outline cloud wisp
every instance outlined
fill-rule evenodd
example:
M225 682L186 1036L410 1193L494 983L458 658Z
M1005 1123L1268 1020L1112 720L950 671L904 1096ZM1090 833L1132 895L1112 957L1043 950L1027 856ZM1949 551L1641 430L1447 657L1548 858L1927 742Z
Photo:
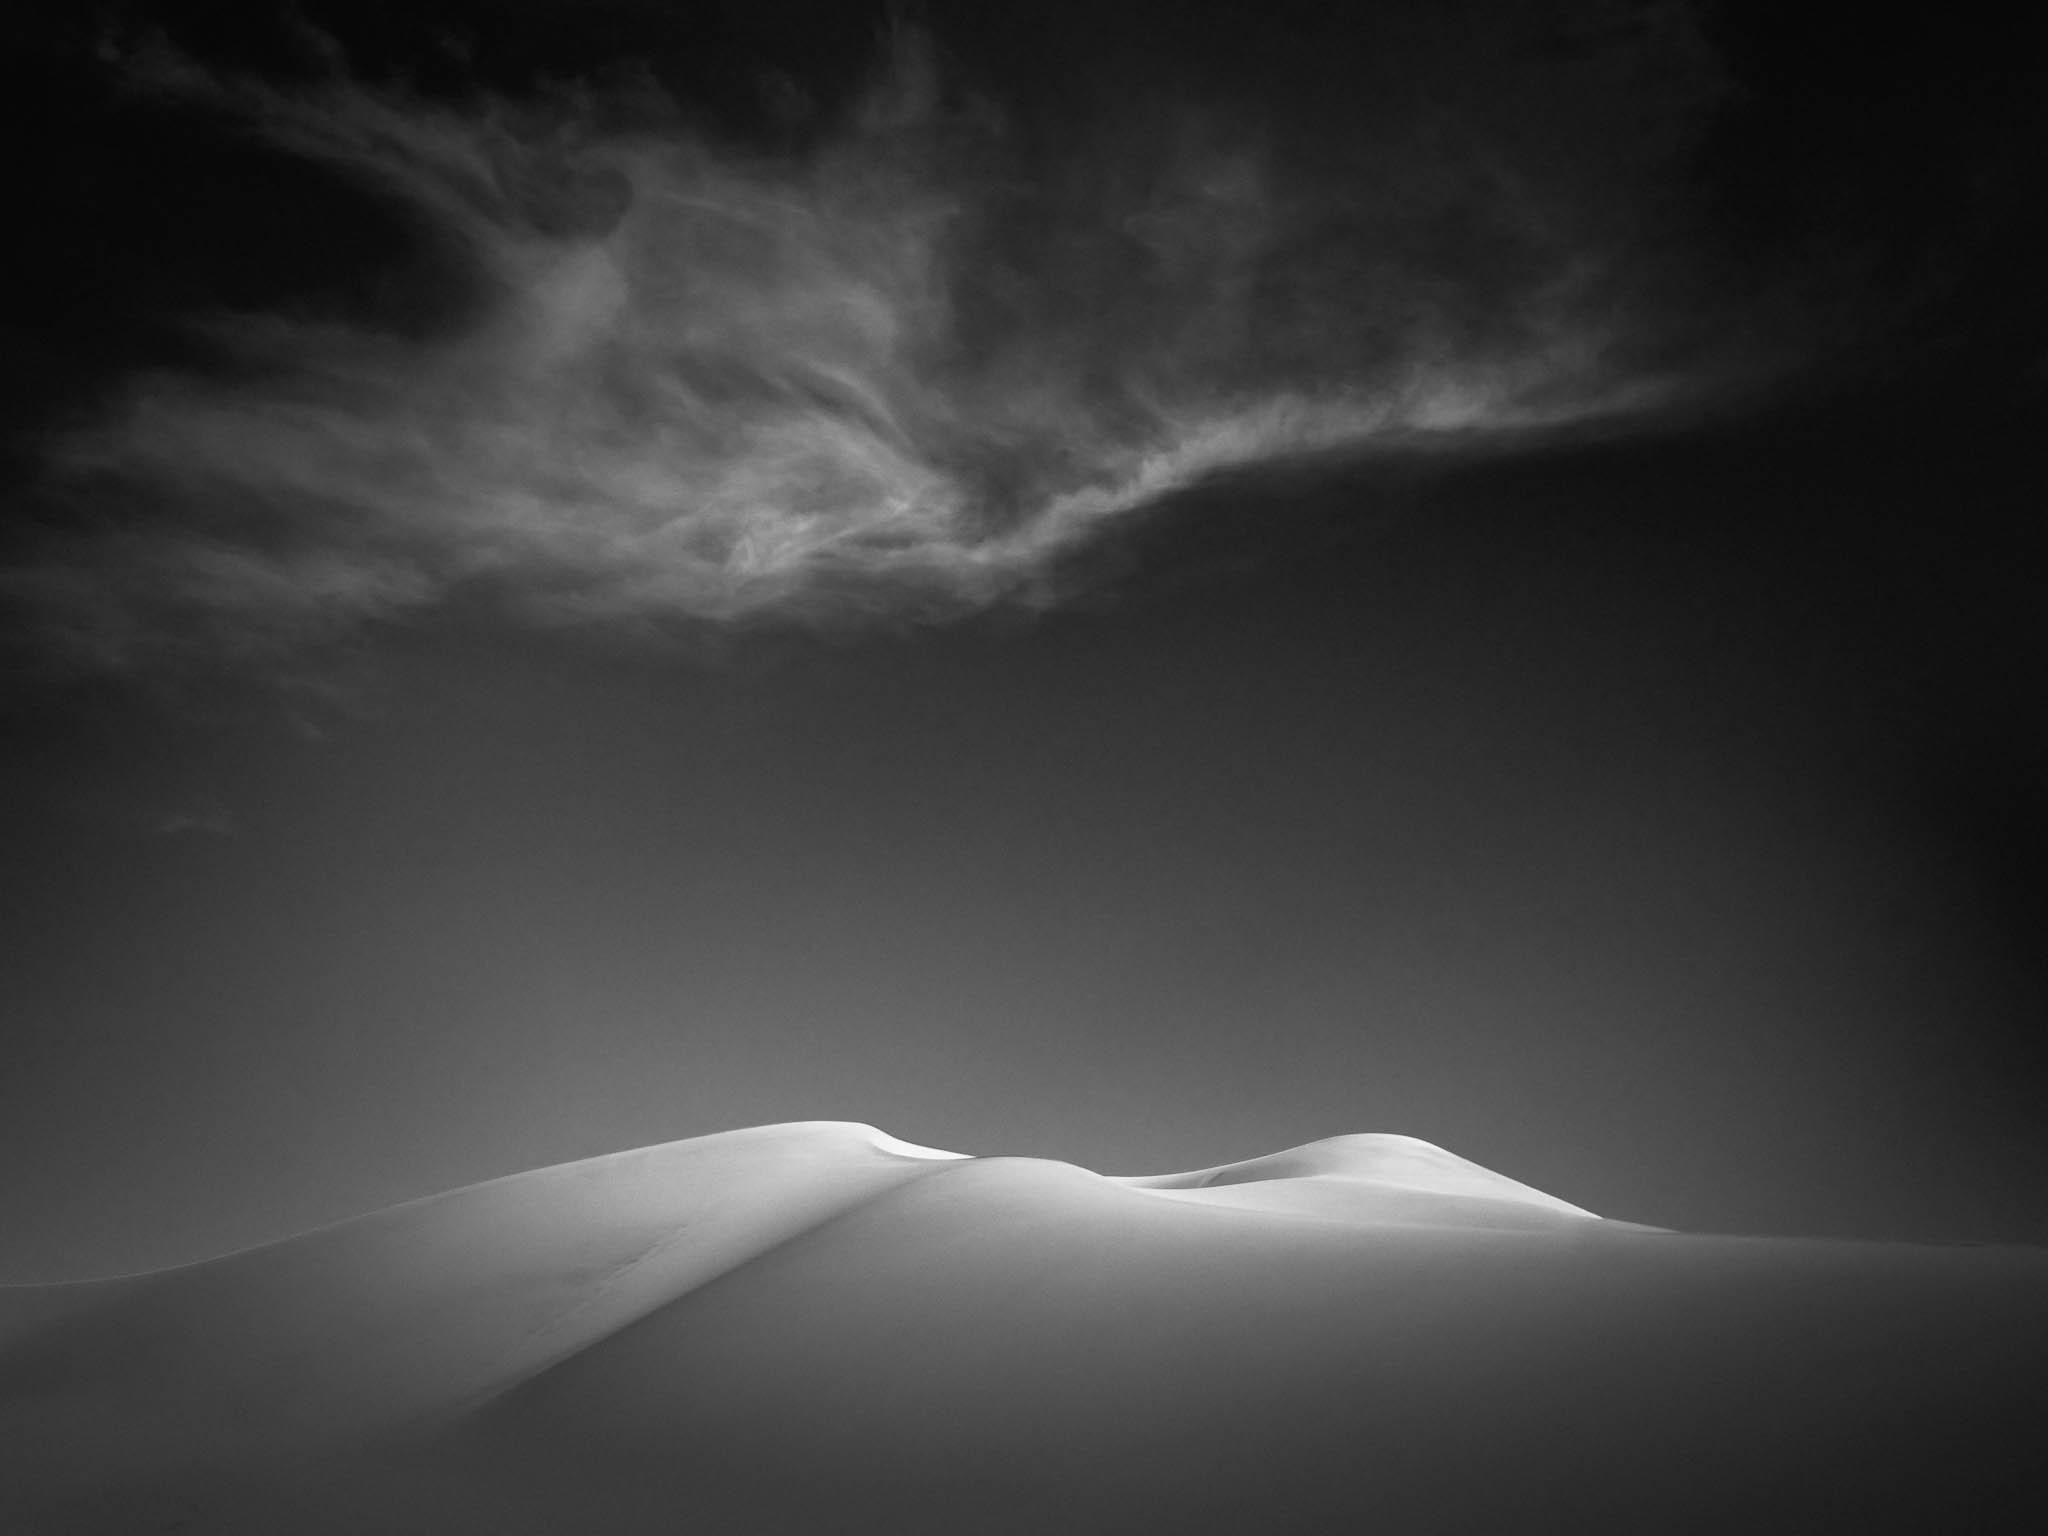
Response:
M47 443L46 493L118 513L72 521L3 580L78 661L123 667L173 652L256 657L476 595L532 623L641 626L951 614L1054 596L1062 559L1174 490L1217 472L1326 452L1489 451L1542 434L1643 421L1702 392L1710 371L1676 342L1669 255L1640 215L1711 99L1711 66L1669 17L1531 64L1509 50L1484 69L1484 106L1423 92L1361 106L1354 121L1235 120L1230 109L1127 107L1054 133L953 84L928 39L895 36L870 90L800 148L771 151L706 134L652 87L442 100L335 72L290 86L217 72L163 49L123 66L159 99L197 104L406 214L422 243L460 266L467 292L421 324L328 304L198 317L223 366L154 371L124 380L97 418Z

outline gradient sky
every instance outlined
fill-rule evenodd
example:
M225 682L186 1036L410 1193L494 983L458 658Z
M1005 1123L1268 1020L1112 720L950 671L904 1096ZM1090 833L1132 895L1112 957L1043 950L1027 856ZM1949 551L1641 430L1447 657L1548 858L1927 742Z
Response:
M1196 144L1197 228L1232 210L1312 230L1274 257L1167 242L1150 278L1075 257L1083 298L1159 304L1142 323L1035 289L963 320L937 373L869 380L837 349L794 383L763 358L795 300L720 257L719 311L768 314L704 364L688 309L648 311L706 413L798 397L926 454L886 473L992 491L1002 543L887 531L850 567L794 567L725 612L691 571L554 540L598 474L509 521L478 457L436 457L392 490L347 455L390 456L415 376L451 390L451 434L531 421L463 392L492 350L346 352L372 403L321 414L344 355L306 326L305 293L447 317L476 302L419 228L243 144L161 129L197 107L92 94L103 56L57 23L38 36L44 86L13 97L39 285L14 306L7 742L0 772L6 1071L0 1077L0 1281L56 1280L191 1260L458 1184L626 1147L784 1119L864 1119L917 1143L1135 1173L1216 1164L1351 1130L1413 1133L1602 1214L1689 1229L2048 1242L2041 918L2048 829L2038 557L2042 127L2009 56L1960 22L1935 37L1767 28L1740 7L1704 13L1671 209L1642 226L1643 186L1596 151L1629 115L1591 115L1466 208L1444 164L1387 151L1402 193L1370 234L1400 303L1330 308L1363 281L1329 167L1286 178L1307 117L1333 142L1399 140L1399 113L1354 111L1307 20L1211 8L1212 29L1168 52L1139 8L1012 34L928 15L947 65L1006 102L1030 167L1066 152L1055 126L1117 79L1116 135ZM763 61L822 100L865 67L871 27L794 6L703 11L692 61L664 77L735 167L776 136ZM482 38L460 66L508 93L551 45L573 69L677 57L674 10L447 6ZM1463 416L1421 440L1354 417L1289 438L1240 402L1399 392L1427 357ZM148 9L208 69L289 82L259 7ZM178 317L221 304L285 315L269 369L193 361ZM990 216L1026 275L1069 248L1070 183L1037 169L1026 214ZM360 74L424 47L381 7L363 7L349 43ZM971 352L1009 323L1071 340L1014 367ZM1241 192L1228 125L1256 123L1277 191ZM470 230L492 260L596 239L610 213L500 249ZM1171 307L1216 289L1256 325L1228 334ZM1524 246L1463 238L1508 197ZM1615 273L1558 308L1552 263ZM752 451L692 462L716 501ZM1436 289L1429 347L1388 320ZM1639 8L1567 5L1577 36ZM860 292L897 293L889 245ZM1272 340L1307 314L1339 340ZM1133 479L1133 443L1174 469Z

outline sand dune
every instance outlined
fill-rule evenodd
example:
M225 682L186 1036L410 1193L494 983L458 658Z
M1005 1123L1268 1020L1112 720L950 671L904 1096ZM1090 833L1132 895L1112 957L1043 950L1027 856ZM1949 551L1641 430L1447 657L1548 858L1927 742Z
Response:
M1388 1532L1997 1529L2039 1512L2030 1461L2048 1397L2048 1253L1678 1235L1614 1223L1408 1137L1350 1135L1194 1173L1111 1177L1041 1158L970 1158L909 1145L863 1124L820 1122L736 1131L498 1179L198 1265L106 1282L0 1290L0 1530L34 1532L579 1532Z
M1594 1215L1411 1136L1362 1134L1330 1138L1256 1159L1191 1172L1117 1178L1113 1182L1182 1200L1326 1217L1343 1221L1404 1225L1543 1228Z

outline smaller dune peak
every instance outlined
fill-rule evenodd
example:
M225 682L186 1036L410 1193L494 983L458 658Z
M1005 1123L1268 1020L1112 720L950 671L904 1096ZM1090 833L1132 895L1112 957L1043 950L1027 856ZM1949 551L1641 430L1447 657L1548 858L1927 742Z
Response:
M1307 1180L1413 1194L1501 1202L1567 1215L1590 1217L1594 1214L1459 1156L1420 1138L1394 1133L1353 1133L1324 1138L1260 1157L1187 1172L1123 1178L1118 1181L1134 1187L1166 1191L1220 1190L1234 1186L1271 1185Z

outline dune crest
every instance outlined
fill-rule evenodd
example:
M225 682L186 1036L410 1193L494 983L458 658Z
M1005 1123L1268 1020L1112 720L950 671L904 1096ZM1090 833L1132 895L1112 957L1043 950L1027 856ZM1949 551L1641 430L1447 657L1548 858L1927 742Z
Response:
M1119 1183L1176 1198L1210 1204L1299 1213L1352 1222L1434 1226L1539 1227L1563 1221L1600 1219L1594 1214L1413 1137L1385 1133L1340 1135L1253 1159L1190 1172L1119 1178Z

